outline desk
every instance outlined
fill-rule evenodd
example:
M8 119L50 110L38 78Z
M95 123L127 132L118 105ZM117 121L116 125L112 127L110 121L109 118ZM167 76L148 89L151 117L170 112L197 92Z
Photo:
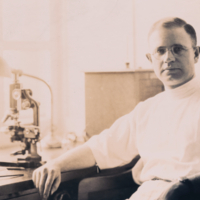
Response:
M32 175L33 169L17 170L10 170L4 169L2 168L1 174L23 174L25 175L20 177L6 178L0 178L1 179L0 184L0 200L8 199L17 200L37 200L41 199L37 189L34 186L32 179ZM93 167L88 169L69 171L67 172L63 172L61 176L61 183L72 180L77 179L81 179L85 177L87 177L96 173L96 169L97 168ZM49 149L47 150L41 151L39 152L43 159L48 160L52 159L56 157L65 151L64 149ZM2 150L0 150L0 160L3 161L13 161L17 158L16 157L12 157L10 156L10 152L14 151L19 149L19 147L14 147Z

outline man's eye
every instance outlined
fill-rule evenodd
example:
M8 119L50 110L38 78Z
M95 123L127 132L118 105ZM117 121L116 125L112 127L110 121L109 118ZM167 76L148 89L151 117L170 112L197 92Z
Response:
M161 48L156 50L158 51L156 53L160 55L161 55L165 54L166 50L165 48Z
M176 54L180 54L184 49L182 47L176 46L174 47L173 48L173 52Z

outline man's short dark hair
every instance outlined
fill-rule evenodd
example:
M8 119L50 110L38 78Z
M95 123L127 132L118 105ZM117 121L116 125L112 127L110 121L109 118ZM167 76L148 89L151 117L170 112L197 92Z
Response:
M186 23L187 22L179 18L164 18L166 19L162 19L158 21L152 26L148 35L148 39L152 33L159 27L167 28L167 29L179 27L183 27L185 30L190 36L192 40L193 44L193 46L196 46L197 45L197 41L196 32L194 28L190 24Z

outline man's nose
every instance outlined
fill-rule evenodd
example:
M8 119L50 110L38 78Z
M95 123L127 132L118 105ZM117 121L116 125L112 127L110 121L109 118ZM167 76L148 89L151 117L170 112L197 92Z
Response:
M168 63L174 61L175 61L175 57L172 52L172 51L168 49L165 54L164 57L164 62Z

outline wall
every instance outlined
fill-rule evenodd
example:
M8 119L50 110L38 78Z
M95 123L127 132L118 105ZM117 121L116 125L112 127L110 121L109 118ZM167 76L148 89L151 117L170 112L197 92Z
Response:
M125 62L130 62L130 67L133 68L133 0L111 0L107 1L97 0L89 0L81 1L69 0L68 3L66 25L67 23L68 53L68 73L69 92L68 96L69 106L69 111L67 121L69 131L76 132L77 134L81 134L85 128L85 94L84 90L85 86L84 81L84 71L109 70L113 71L116 70L121 70L125 69Z

